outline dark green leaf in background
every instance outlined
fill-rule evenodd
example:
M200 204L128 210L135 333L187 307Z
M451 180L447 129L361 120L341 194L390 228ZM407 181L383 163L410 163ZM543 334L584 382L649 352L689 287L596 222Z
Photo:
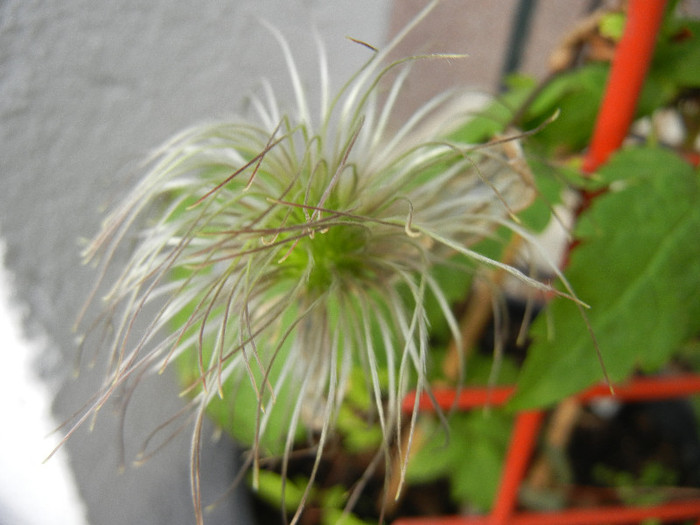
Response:
M528 108L520 127L525 130L534 129L558 111L561 117L546 126L532 138L532 142L537 143L545 154L566 154L578 151L587 145L590 138L609 70L608 64L595 62L578 69L565 72L555 77L544 86L538 95Z
M406 480L410 483L425 483L444 477L450 478L451 497L454 502L483 512L490 509L498 487L512 423L511 417L500 410L494 409L489 411L477 410L471 412L453 414L450 419L450 427L448 441L443 440L444 435L433 424L432 430L422 430L428 433L427 442L419 449L409 464Z
M514 116L536 88L536 81L530 77L515 74L510 76L506 80L508 91L497 99L488 104L486 108L476 113L468 123L453 134L450 138L454 141L471 144L481 143L490 140L496 135L502 133L511 123Z
M687 88L700 86L700 47L697 40L700 36L700 20L683 18L677 18L669 21L664 29L665 34L659 41L656 49L650 74L658 78L662 78L679 87Z
M637 369L651 371L663 365L686 339L700 331L700 187L698 173L676 155L662 149L640 148L618 153L599 173L610 185L610 191L596 199L590 209L580 219L576 235L583 243L573 251L566 274L580 298L591 305L588 315L599 343L606 367L613 381L622 381ZM538 320L533 328L534 341L518 381L518 392L512 403L512 408L543 406L581 390L602 379L603 374L597 359L592 339L578 310L571 302L556 300L549 306L555 333L549 338L544 317Z

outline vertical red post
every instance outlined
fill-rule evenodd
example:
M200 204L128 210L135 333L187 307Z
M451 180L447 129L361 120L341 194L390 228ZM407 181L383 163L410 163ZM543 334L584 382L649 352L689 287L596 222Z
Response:
M599 112L588 153L584 161L583 171L590 173L607 160L608 156L622 144L633 118L639 95L652 58L657 36L663 17L666 0L629 0L627 20L623 35L616 48L603 100Z
M490 525L507 525L516 508L519 489L535 446L544 415L542 411L527 411L521 413L517 416L504 466L499 489L489 520Z

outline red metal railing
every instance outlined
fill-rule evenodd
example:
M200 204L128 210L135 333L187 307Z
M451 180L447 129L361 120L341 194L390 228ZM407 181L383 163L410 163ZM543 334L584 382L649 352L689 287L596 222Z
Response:
M700 498L657 505L638 507L614 506L589 509L571 509L548 513L538 512L523 512L517 510L517 495L535 446L544 415L541 411L521 412L516 419L498 493L491 514L487 516L458 516L398 519L393 525L565 525L632 524L651 517L663 521L700 518ZM682 397L700 393L700 375L694 374L636 378L628 383L616 386L614 396L606 385L597 385L575 396L579 401L588 402L597 399L613 397L621 401L634 402ZM422 396L418 403L422 411L456 408L463 411L483 406L496 406L504 404L514 392L514 387L466 388L458 392L449 389L435 390L434 395L435 403L426 396ZM409 395L404 401L404 410L411 412L416 395Z
M633 524L651 518L663 521L700 518L700 500L695 499L650 506L611 506L581 509L568 509L545 513L521 511L517 509L518 492L535 447L544 416L542 411L527 411L517 415L503 470L499 489L491 513L486 516L459 516L404 518L395 521L393 525L566 525ZM633 118L640 91L651 60L657 35L664 13L666 0L629 0L627 20L623 36L617 47L590 146L583 165L584 172L592 173L622 144ZM688 396L700 393L700 374L636 378L628 383L615 386L615 399L630 402ZM431 411L437 408L467 410L483 406L495 406L504 404L514 392L515 387L496 387L492 388L435 389L433 401L424 395L419 401L420 411ZM598 385L574 396L582 402L612 396L608 385ZM412 412L416 398L414 393L404 399L404 410Z

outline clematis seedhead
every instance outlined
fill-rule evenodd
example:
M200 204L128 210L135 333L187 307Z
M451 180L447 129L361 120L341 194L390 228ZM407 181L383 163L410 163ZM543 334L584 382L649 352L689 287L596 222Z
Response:
M88 304L95 305L102 291L103 322L110 326L110 367L104 387L76 425L80 425L122 387L137 383L142 376L175 367L184 382L192 428L192 490L198 521L203 521L199 485L199 453L203 420L214 404L231 407L229 430L250 449L247 466L252 468L254 485L261 458L273 454L287 459L301 437L310 439L316 458L310 477L314 477L356 369L362 370L373 416L382 429L381 454L385 461L407 455L387 453L393 447L409 447L418 407L409 421L402 421L401 400L408 390L427 390L430 331L424 307L428 293L436 299L457 344L461 336L445 292L433 272L459 253L473 263L463 271L486 265L508 272L532 287L548 288L512 267L472 250L473 245L504 226L521 232L514 215L533 201L536 191L516 139L502 138L478 146L451 141L451 133L468 118L456 110L456 94L445 94L429 102L399 127L391 119L403 85L414 60L453 58L457 55L431 55L387 61L395 44L429 12L427 8L384 50L368 46L369 59L334 96L330 96L325 61L321 60L321 98L309 101L286 42L274 28L286 59L297 104L290 112L279 105L272 87L264 83L261 97L252 99L250 114L237 120L203 124L180 133L155 152L145 176L105 220L102 229L85 251L86 260L101 260L100 279ZM127 260L114 256L128 245Z

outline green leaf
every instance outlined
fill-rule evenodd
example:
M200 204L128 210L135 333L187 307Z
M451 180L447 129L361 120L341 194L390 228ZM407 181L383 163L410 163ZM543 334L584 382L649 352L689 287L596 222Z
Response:
M475 115L466 125L456 131L450 138L455 141L471 144L477 144L489 140L506 129L519 109L526 101L536 87L536 81L530 77L519 75L510 75L506 81L508 90L501 96Z
M278 474L274 472L260 469L259 474L257 495L263 500L272 505L279 506L282 504L282 495L284 491L284 501L285 509L289 512L295 512L303 499L304 487L295 483L290 480L285 480Z
M475 353L469 356L466 368L466 384L472 386L481 386L486 387L490 386L511 385L517 380L518 374L518 367L514 359L507 355L504 356L502 362L498 365L498 369L494 371L494 366L497 366L492 356L482 355Z
M452 472L453 479L452 496L457 501L467 502L481 511L486 511L491 508L500 481L503 463L510 433L510 419L504 418L502 413L477 411L471 414L467 421L467 428L462 444L464 452L461 457L462 463L461 467Z
M373 424L364 419L353 410L353 408L346 403L340 407L336 425L337 430L343 437L343 447L350 453L359 453L374 450L380 446L382 442L382 432L381 428L377 423Z
M258 420L261 415L259 411L259 394L253 386L249 376L245 370L241 370L241 374L226 381L221 385L223 397L213 396L207 407L207 416L217 425L244 446L252 446L256 440ZM258 437L261 450L264 454L278 455L283 453L287 436L294 401L296 397L296 385L286 382L277 395L277 402L271 403L269 388L260 388L264 384L263 373L256 367L251 367L256 383L263 394L268 420L264 433ZM186 386L197 384L200 376L197 349L193 347L178 357L176 363L177 372L181 383ZM267 378L269 384L275 384L280 374L291 343L287 342L280 347L279 355ZM202 351L204 363L209 363L215 345L212 340L205 340ZM184 309L175 321L174 326L183 326L190 314L192 306ZM296 438L303 436L304 430L300 424L296 431ZM218 384L209 384L207 388L217 388ZM289 311L287 315L293 320L294 312Z
M602 36L609 38L615 41L619 41L623 35L626 19L624 13L618 12L606 13L600 20L599 29Z
M534 129L559 110L559 117L531 138L531 142L538 145L547 153L577 152L587 145L592 132L596 116L609 71L608 64L595 62L581 68L560 74L544 86L528 108L524 120L520 125L524 129Z
M340 485L335 485L324 490L320 495L322 512L321 521L321 525L369 525L368 522L359 518L350 512L346 512L344 508L348 500L349 494L348 488Z
M530 231L540 232L545 229L552 219L553 215L552 208L561 202L564 190L569 186L568 182L571 178L570 174L575 171L571 167L557 165L538 159L534 156L528 161L535 180L538 196L532 204L518 214L519 218Z
M592 328L598 340L607 371L613 381L622 381L638 368L649 372L664 365L681 344L700 330L700 188L698 173L672 153L661 149L641 148L618 153L600 172L600 176L611 185L610 191L596 199L579 223L576 234L583 242L571 253L571 262L566 274L577 294L592 307L588 314ZM549 308L555 331L553 338L547 336L545 319L538 319L533 328L534 341L518 381L518 391L511 403L512 408L521 409L549 404L577 392L602 379L603 375L590 334L576 306L569 301L554 301Z
M412 458L408 468L407 479L410 483L423 483L447 476L451 482L451 498L459 504L468 504L483 511L488 510L491 506L500 480L502 467L511 429L511 417L500 410L493 409L488 411L481 410L453 415L450 419L450 430L449 439L446 443L435 427L427 432L430 439Z
M452 305L464 300L469 291L474 271L473 262L463 255L459 254L452 257L443 264L437 265L433 268L431 273L439 288L443 291L445 300ZM428 290L425 297L424 306L431 329L431 336L434 346L447 346L452 336L449 326L438 300L432 290Z
M700 87L700 20L682 19L675 19L670 21L664 31L669 35L660 41L655 52L650 75L656 78L661 78L679 87Z
M335 508L328 508L324 510L322 517L322 525L369 525L369 522L363 520L350 513L345 514L343 510Z

